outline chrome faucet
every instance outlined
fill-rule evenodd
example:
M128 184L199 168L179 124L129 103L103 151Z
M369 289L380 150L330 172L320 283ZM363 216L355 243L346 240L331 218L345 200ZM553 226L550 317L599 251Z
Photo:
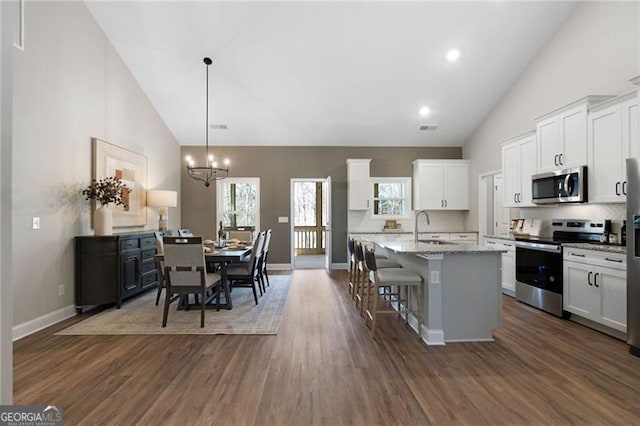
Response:
M430 225L430 219L427 210L420 210L416 212L415 218L414 239L415 243L419 242L418 241L418 220L420 215L423 214L425 215L427 221L427 225Z

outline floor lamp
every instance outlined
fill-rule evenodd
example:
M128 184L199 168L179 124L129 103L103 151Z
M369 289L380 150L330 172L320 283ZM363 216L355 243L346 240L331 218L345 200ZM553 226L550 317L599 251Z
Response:
M147 206L158 207L159 220L158 227L159 231L166 231L168 224L168 207L177 207L177 191L155 190L147 191Z

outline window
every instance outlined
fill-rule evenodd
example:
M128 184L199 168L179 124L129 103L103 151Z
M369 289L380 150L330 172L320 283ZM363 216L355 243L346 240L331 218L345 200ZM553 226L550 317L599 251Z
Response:
M410 194L411 190L410 185L410 178L372 178L373 192L373 203L372 216L380 218L408 217L410 209L411 201Z
M255 230L259 230L259 213L260 205L259 188L260 178L228 178L223 180L217 181L217 212L218 222L222 221L225 230L248 229Z

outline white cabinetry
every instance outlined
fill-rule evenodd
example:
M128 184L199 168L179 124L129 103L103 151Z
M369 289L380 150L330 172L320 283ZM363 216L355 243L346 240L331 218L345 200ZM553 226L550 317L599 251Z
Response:
M437 240L450 241L453 243L459 242L464 243L477 243L478 238L478 234L475 232L454 232L448 233L426 232L419 232L419 239L424 240Z
M515 245L513 241L506 240L495 238L486 238L486 245L505 250L508 252L502 254L502 269L501 273L502 281L502 289L504 293L513 297L515 296L515 284L516 280L515 275Z
M369 183L370 177L370 159L347 159L347 175L348 197L348 210L366 210L369 208L370 192L371 192Z
M469 210L469 160L414 160L413 165L413 196L414 210Z
M589 105L611 98L607 96L588 96L536 119L537 143L538 154L537 159L538 165L537 169L540 173L573 167L587 164L588 157L587 146L587 116Z
M574 314L622 332L626 332L626 256L621 254L569 248L565 248L563 266L563 309Z
M625 160L631 156L632 151L637 153L638 137L638 108L637 95L635 91L626 95L612 99L591 108L588 119L588 145L589 153L588 170L589 202L598 202L603 203L614 202L625 202L627 189Z
M531 176L537 173L537 164L536 159L537 155L535 130L526 134L517 137L503 144L502 149L502 167L504 182L504 192L503 207L519 207L532 206Z

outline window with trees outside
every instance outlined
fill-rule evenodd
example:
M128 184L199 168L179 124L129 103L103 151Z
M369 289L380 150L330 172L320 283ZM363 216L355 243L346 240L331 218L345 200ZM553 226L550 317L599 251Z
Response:
M217 181L217 212L218 222L221 221L225 230L235 230L240 229L255 230L259 230L260 186L260 178L225 178L227 179Z
M372 216L379 218L405 218L410 216L411 200L411 183L410 178L372 178L373 192L373 197Z

